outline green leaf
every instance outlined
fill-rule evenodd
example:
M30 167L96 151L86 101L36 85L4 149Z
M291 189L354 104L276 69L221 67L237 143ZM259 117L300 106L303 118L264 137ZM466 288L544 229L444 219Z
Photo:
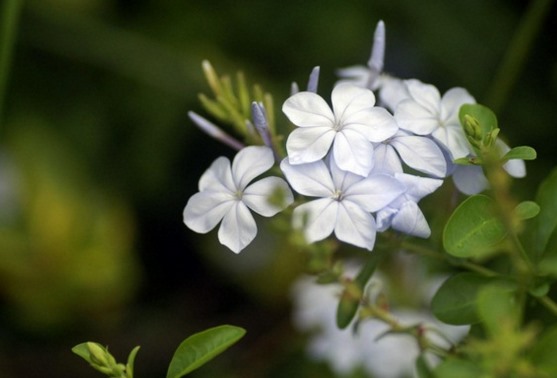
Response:
M482 377L482 370L475 362L460 359L452 358L448 358L439 365L437 367L434 371L434 376L442 378L446 377L455 378L475 378Z
M546 373L550 377L557 377L557 360L555 357L555 352L557 349L557 327L554 326L548 330L543 332L543 334L538 342L533 347L530 355L532 363L540 370Z
M556 278L557 278L557 256L547 256L549 257L544 257L538 264L538 272L543 276L550 276Z
M507 324L516 324L518 314L518 310L514 294L514 287L511 285L503 285L501 281L497 281L482 288L477 295L476 305L478 314L487 332L493 335L498 335L501 331L501 327L509 326Z
M460 107L459 112L459 118L462 125L465 121L464 119L465 115L471 116L477 120L479 124L484 135L498 128L497 118L491 109L487 107L480 104L465 104Z
M140 348L140 346L136 346L129 354L126 366L126 377L129 378L133 378L134 368L135 359L138 352Z
M180 378L201 366L221 353L235 343L244 336L246 331L242 328L229 325L221 325L195 334L189 337L181 343L175 352L168 369L167 378Z
M347 289L345 289L341 296L337 310L336 319L337 325L340 329L344 329L349 325L356 314L359 307L360 301L361 298L355 297L353 292L351 292ZM385 255L386 251L378 250L369 256L368 260L353 282L361 294L363 292L367 283L373 274L379 263Z
M522 220L525 220L533 218L539 214L540 210L540 206L536 202L532 201L523 201L517 205L514 211L517 217Z
M495 246L503 240L506 234L505 228L501 222L494 214L494 202L491 198L484 195L477 195L468 198L460 204L448 220L443 233L443 244L446 251L450 254L457 257L477 257L491 254Z
M537 155L536 151L534 148L527 146L518 146L513 148L504 155L503 158L505 160L517 159L528 160L532 160L536 159Z
M550 174L542 183L539 188L536 198L536 203L538 203L540 207L540 211L533 225L533 241L530 243L535 253L539 258L545 252L549 241L557 227L557 167Z
M422 353L417 357L416 362L416 368L417 376L420 378L434 378L434 375L428 362L427 359L426 355Z
M547 282L543 282L543 281L529 289L528 293L535 297L540 298L547 295L551 287L551 285Z
M463 325L476 323L481 321L477 311L477 296L480 290L495 280L475 273L466 272L454 275L445 281L434 296L431 303L431 308L434 315L441 321L448 324L457 325Z
M88 347L86 342L78 344L71 349L73 353L81 357L88 362L91 363L90 356L90 351Z

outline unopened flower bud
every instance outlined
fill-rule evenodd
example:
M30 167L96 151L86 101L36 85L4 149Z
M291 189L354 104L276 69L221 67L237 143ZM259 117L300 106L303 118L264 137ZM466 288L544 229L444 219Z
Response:
M310 74L307 87L307 91L315 93L317 93L319 80L320 68L321 67L317 66L313 68L311 73Z
M90 354L90 362L98 367L107 367L111 365L107 356L108 354L104 348L98 344L93 342L86 342L87 348Z
M463 127L467 138L471 145L476 148L479 148L482 142L482 130L480 125L477 119L467 114L464 117L464 122Z

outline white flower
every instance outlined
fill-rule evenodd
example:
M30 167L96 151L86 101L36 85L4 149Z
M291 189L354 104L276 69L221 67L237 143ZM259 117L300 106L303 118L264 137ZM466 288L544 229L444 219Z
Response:
M349 375L361 366L366 373L376 377L387 378L416 377L414 365L420 351L415 339L407 335L393 333L385 334L390 329L387 324L373 319L364 321L359 324L357 334L350 326L342 330L337 327L335 318L339 297L342 292L341 286L337 284L319 285L309 275L296 280L292 288L293 304L293 325L301 331L312 332L307 345L307 352L312 359L328 363L333 371L340 376ZM428 339L443 347L449 347L448 342L430 329L435 327L453 342L461 340L469 330L469 326L453 326L442 324L424 311L411 308L393 308L392 313L401 324L408 325L422 324ZM384 294L391 295L387 282L376 273L372 278L367 289L378 287ZM429 289L435 282L429 280L419 289ZM436 292L433 290L418 290L421 297L423 291ZM430 364L435 365L439 360L432 360ZM434 357L428 353L426 357ZM420 302L425 299L430 298L420 298Z
M290 164L302 164L315 162L325 157L332 145L333 157L337 165L343 170L367 177L373 166L373 146L371 142L381 142L395 134L398 128L394 119L385 109L374 107L375 97L372 91L347 84L342 84L335 87L332 92L332 110L323 98L313 92L300 92L287 99L283 106L283 111L293 124L299 127L289 135L286 145Z
M215 227L222 220L218 233L219 241L237 254L254 239L257 233L257 227L249 208L262 216L270 217L282 210L293 202L293 196L287 184L283 179L276 177L267 177L248 185L253 179L271 168L274 163L273 153L268 147L260 146L251 146L243 149L236 155L231 166L228 158L221 157L214 161L207 171L201 177L199 183L199 192L193 195L188 201L183 213L184 223L192 230L199 233L207 233ZM281 206L269 201L269 197L280 190L284 198Z
M464 88L452 88L441 97L439 91L433 86L413 79L404 81L409 94L409 98L400 102L395 111L395 117L400 128L419 135L431 135L434 139L448 150L451 155L451 160L466 157L470 151L470 147L466 138L458 117L459 109L463 104L475 103L474 99Z
M424 173L437 177L445 177L447 169L446 161L442 151L434 141L426 137L415 135L399 130L397 134L383 142L375 145L374 157L375 163L373 171L391 173L403 171L402 167L401 160L410 167Z
M427 178L401 173L396 173L394 177L406 186L406 191L384 208L377 212L377 229L382 232L390 227L396 230L411 235L426 238L430 236L431 231L427 222L422 212L417 204L420 199L433 192L440 187L443 181L438 179Z
M293 223L295 228L304 228L306 240L310 243L324 239L334 232L338 239L356 246L372 250L375 242L376 230L375 220L370 213L379 210L388 204L405 190L404 186L394 178L383 174L375 174L365 178L355 174L341 170L331 158L329 161L330 171L324 161L300 165L293 165L285 158L281 164L281 168L292 188L302 195L319 198L298 206L293 212Z

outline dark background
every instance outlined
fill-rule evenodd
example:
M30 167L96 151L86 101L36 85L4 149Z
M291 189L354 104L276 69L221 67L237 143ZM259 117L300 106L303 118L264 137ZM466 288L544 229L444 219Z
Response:
M136 364L137 377L163 377L174 349L187 335L226 322L247 328L248 336L239 344L191 376L200 377L327 377L326 369L303 359L303 338L290 327L289 283L299 270L297 258L287 252L277 257L278 244L262 231L262 241L237 256L215 244L216 232L201 238L182 225L182 209L196 189L199 176L218 155L233 156L233 152L202 134L186 116L189 109L204 114L196 98L199 92L209 93L201 71L201 59L209 59L219 72L232 74L243 69L251 83L257 81L274 94L277 110L287 96L292 80L304 85L312 66L321 65L320 93L328 99L336 68L367 62L376 21L384 19L387 29L386 71L403 78L416 78L435 85L443 92L454 86L466 87L479 102L487 102L496 74L530 1L504 0L413 1L409 0L303 1L27 0L21 11L0 135L0 171L11 167L18 184L0 207L0 297L0 377L100 377L70 350L73 345L89 340L106 344L121 361L135 345L142 345ZM528 165L529 177L516 183L516 191L526 199L533 199L537 186L556 163L557 111L556 7L549 11L536 39L524 53L525 63L497 111L502 132L511 145L532 145L540 157Z

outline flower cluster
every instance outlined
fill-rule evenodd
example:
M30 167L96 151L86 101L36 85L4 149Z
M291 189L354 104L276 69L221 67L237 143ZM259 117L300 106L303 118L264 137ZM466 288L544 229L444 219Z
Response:
M184 210L184 223L193 230L202 233L210 231L222 220L218 235L220 242L238 253L254 239L258 229L250 210L264 216L272 216L294 203L292 189L302 196L311 197L309 201L297 205L293 212L292 227L302 230L308 244L322 240L333 234L341 241L369 250L374 248L376 233L390 229L426 239L431 232L424 215L418 206L420 200L441 186L445 177L452 175L457 188L467 194L477 193L488 187L481 166L454 164L459 160L474 157L475 151L468 140L459 118L459 110L462 105L474 103L474 99L464 88L452 88L442 96L434 86L415 79L403 80L382 73L385 42L384 24L380 22L377 28L371 57L367 67L353 67L339 71L341 79L331 92L331 106L317 92L319 69L314 69L306 91L298 91L294 85L293 93L283 104L282 111L294 127L286 138L286 156L280 156L268 123L265 106L257 101L252 104L252 117L245 123L260 135L260 140L265 146L243 146L198 115L191 113L193 121L212 135L217 135L228 144L241 149L231 166L228 158L218 158L200 179L198 193L191 197ZM287 183L280 177L267 177L250 185L251 181L268 170L278 161ZM506 167L512 175L519 177L525 175L524 163L518 160L508 161ZM502 154L509 149L502 141L497 140ZM278 191L282 196L280 201L270 200Z

